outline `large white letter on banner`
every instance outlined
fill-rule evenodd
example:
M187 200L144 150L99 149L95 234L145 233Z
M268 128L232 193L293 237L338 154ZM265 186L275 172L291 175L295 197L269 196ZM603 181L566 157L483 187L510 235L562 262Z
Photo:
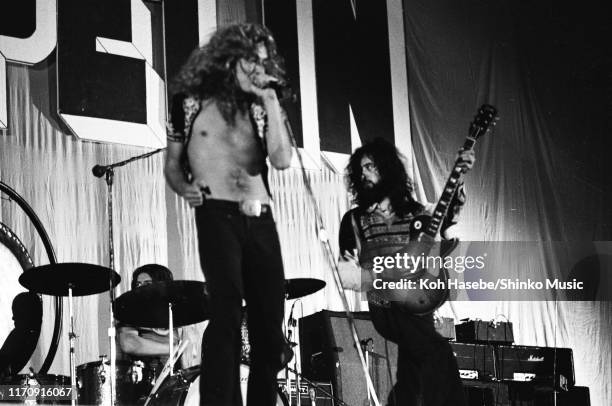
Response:
M7 129L7 102L6 61L27 64L34 64L43 60L52 52L56 45L57 40L56 31L57 26L56 11L56 0L36 0L36 5L35 14L36 23L34 32L27 38L18 38L4 35L0 35L0 129ZM9 4L3 3L0 12L4 18L18 18L18 16L10 16Z
M153 68L153 51L151 13L141 0L131 0L129 10L131 17L131 42L100 36L91 37L92 41L81 45L70 38L67 27L61 26L58 62L60 71L58 88L60 92L60 115L77 137L88 140L151 147L164 147L166 142L164 124L166 116L164 82ZM77 80L62 65L62 58L76 64L71 55L61 53L63 41L69 42L76 52L82 52L83 56L91 55L94 61L100 61L92 64L82 63L82 70L88 69L97 78L81 77ZM86 14L98 28L113 23L107 13L103 13L102 21L97 21L98 16ZM125 81L126 97L130 98L130 102L117 103L122 91L117 88L117 81ZM70 8L60 7L60 11L68 14L81 6L71 2L65 2ZM114 62L109 59L97 57L95 52L123 57ZM62 81L80 81L78 89L68 89ZM117 75L126 72L134 77L134 82ZM141 65L129 62L130 59L144 61L144 70ZM111 111L113 104L117 104L118 111ZM119 65L129 66L124 72ZM109 2L107 7L113 7L113 3ZM108 71L103 66L116 70ZM89 49L78 49L84 47L93 47ZM78 97L71 93L78 92Z

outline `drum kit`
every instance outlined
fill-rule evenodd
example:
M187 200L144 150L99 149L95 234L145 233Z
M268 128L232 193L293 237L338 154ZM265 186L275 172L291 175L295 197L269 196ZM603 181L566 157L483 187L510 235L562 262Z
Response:
M157 329L168 329L169 339L168 360L160 372L152 370L142 362L115 361L104 356L99 360L76 366L73 297L97 294L113 289L121 280L119 274L109 268L97 265L82 263L58 263L31 268L23 272L19 279L20 284L33 292L59 297L68 297L69 317L70 376L53 375L37 376L33 374L21 376L32 385L32 379L39 385L72 387L77 394L60 402L57 398L37 399L33 404L134 404L137 398L138 403L148 405L199 405L199 384L200 366L174 371L174 365L188 344L184 341L174 348L174 329L205 321L210 317L207 305L206 283L197 281L181 280L165 282L157 282L128 291L114 300L113 309L116 320L126 325ZM296 299L313 293L325 287L325 282L317 279L299 278L285 280L285 299ZM248 374L249 347L245 307L243 311L241 373L240 377L243 403L246 403L246 385ZM286 397L279 392L278 406L288 405ZM55 378L51 384L47 382L50 378Z

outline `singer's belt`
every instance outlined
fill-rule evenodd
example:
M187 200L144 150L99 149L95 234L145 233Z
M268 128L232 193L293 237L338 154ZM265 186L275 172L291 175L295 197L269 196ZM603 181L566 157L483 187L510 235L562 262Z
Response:
M225 200L211 199L205 199L203 206L207 208L218 209L231 213L240 214L251 217L258 217L272 213L270 204L263 203L259 200L243 200L239 202Z

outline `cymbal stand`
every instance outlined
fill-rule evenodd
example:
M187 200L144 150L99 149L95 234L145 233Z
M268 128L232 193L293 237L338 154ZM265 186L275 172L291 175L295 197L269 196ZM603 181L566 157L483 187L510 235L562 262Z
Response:
M109 230L109 268L115 272L114 246L113 213L113 188L114 168L123 166L131 162L147 158L164 150L166 148L161 148L150 152L143 154L112 164L104 166L97 165L92 168L93 175L97 177L105 176L107 187L107 207ZM110 393L111 406L116 404L116 331L113 307L115 299L115 294L113 286L113 274L109 272L109 300L110 326L108 330L108 334L110 347Z
M173 308L172 310L173 305L170 301L168 305L169 331L169 360L175 361L173 360L174 354L174 337L173 324L174 326L173 319ZM173 363L169 373L170 377L174 375L174 363Z
M296 299L292 305L288 321L287 332L287 340L290 346L294 347L294 343L292 341L293 336L295 336L295 328L297 325L297 321L293 317L293 311L295 306L300 299ZM289 406L293 405L292 404L291 395L291 379L289 373L290 370L288 362L285 371L285 378L286 382L287 394ZM300 386L300 375L295 373L296 401L297 406L301 406L301 398L299 390ZM298 372L298 358L295 354L294 365L294 370Z
M75 347L76 335L74 331L74 324L73 301L73 288L72 284L69 284L68 289L69 310L70 328L69 336L70 356L70 372L71 386L73 391L76 390L76 368L75 351ZM74 392L71 397L71 405L74 406L76 405L76 397Z

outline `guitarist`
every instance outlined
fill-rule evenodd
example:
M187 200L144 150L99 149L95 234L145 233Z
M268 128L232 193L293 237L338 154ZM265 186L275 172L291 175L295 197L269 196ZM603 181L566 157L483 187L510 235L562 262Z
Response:
M366 264L365 258L385 255L385 246L407 244L409 240L409 225L413 217L427 212L427 208L413 199L411 183L403 164L401 155L394 146L380 137L357 149L350 158L346 171L348 186L356 206L344 215L340 225L339 241L341 256L339 266L341 278L346 289L365 290L372 289L372 269L362 269L359 264ZM384 299L370 290L367 294L371 318L376 329L384 338L398 343L397 381L388 398L388 404L394 406L462 406L466 404L455 357L448 342L435 331L433 313L417 316L402 310L396 305ZM448 227L456 223L455 219L465 200L463 185L459 185L441 229L443 237ZM465 151L459 150L458 165L464 173L471 169L475 160L473 150Z

